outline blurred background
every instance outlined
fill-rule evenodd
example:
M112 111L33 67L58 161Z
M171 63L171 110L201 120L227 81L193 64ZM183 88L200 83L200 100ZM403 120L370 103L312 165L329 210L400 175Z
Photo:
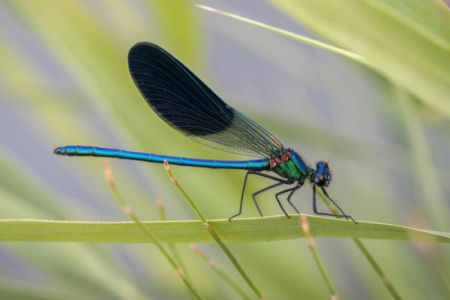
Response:
M448 119L375 72L359 64L330 52L297 42L253 26L201 10L192 1L1 1L0 8L0 218L106 221L127 220L115 203L103 178L102 159L57 157L52 152L54 147L68 144L93 145L177 156L222 159L243 159L237 156L204 147L175 132L152 112L140 95L128 72L127 52L138 41L151 41L162 46L188 66L228 103L248 115L277 136L285 145L295 149L311 164L319 160L330 160L334 179L329 191L345 211L357 219L407 225L443 231L449 231L448 210L450 190L450 125ZM141 244L3 243L0 247L0 298L51 299L189 299L190 295L154 246ZM304 239L264 243L230 244L231 248L268 299L325 299L329 296ZM404 299L449 299L448 245L369 240L366 244ZM194 219L194 215L170 183L162 165L113 160L112 164L118 187L142 220L158 220L155 198L163 197L169 219ZM390 297L380 280L349 238L317 239L318 248L342 298L359 299L384 299ZM173 167L174 173L208 218L226 218L236 213L245 172ZM333 43L307 27L276 4L258 1L221 1L203 0L201 4L209 5L304 35ZM184 245L178 246L193 283L205 299L234 299L238 295L208 269L207 265ZM244 287L239 276L215 244L199 245ZM305 213L312 213L310 186L305 186L295 197L294 203ZM260 202L266 215L281 214L270 192ZM244 217L258 216L248 196L244 205ZM248 190L255 190L267 184L264 179L252 179Z

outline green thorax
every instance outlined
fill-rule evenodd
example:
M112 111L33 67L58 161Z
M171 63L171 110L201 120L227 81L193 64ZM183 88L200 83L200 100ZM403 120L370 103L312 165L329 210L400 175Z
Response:
M288 150L286 153L279 157L271 160L271 171L273 171L282 177L290 180L297 181L304 181L310 174L312 170L308 167L300 156L294 151Z

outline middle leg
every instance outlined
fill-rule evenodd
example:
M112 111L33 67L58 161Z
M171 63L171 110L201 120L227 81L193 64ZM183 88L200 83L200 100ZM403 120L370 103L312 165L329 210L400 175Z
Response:
M259 206L257 202L256 197L257 195L274 188L287 183L284 182L278 182L259 190L252 194L253 200L256 207L261 217L263 217L263 215Z
M295 186L279 192L275 194L275 197L280 207L285 215L289 218L291 217L287 214L287 213L282 205L280 200L279 197L281 195L289 192L289 194L287 198L288 203L290 204L297 213L299 213L298 209L296 208L290 200L290 199L294 192L302 186L301 184L298 184Z
M254 175L266 178L271 179L280 183L283 183L288 184L289 182L288 180L277 177L262 173L258 171L248 171L245 176L243 187L242 189L238 213L228 218L229 221L238 216L242 213L242 211L244 195L249 175ZM261 212L258 205L257 205L255 197L256 195L269 189L269 187L267 187L253 194L253 198L256 206L261 216L262 216Z

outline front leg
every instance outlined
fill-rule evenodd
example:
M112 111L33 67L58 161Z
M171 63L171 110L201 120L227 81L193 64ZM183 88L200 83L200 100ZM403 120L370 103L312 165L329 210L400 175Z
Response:
M358 224L351 216L346 214L328 194L324 188L323 187L321 188L324 193L326 197L341 213L341 215L331 213L319 212L317 208L316 191L316 186L317 185L313 184L313 211L318 215L330 216L339 218L343 218L352 220L355 224Z

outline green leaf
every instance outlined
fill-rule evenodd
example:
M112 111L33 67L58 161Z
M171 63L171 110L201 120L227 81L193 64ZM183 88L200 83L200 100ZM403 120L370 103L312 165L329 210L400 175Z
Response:
M384 0L350 0L344 1L283 0L273 1L273 5L327 39L364 57L370 67L393 82L407 90L436 111L450 117L450 109L450 45L449 41L450 31L450 14L443 4L436 1L426 0L400 0L394 1Z
M168 47L171 51L179 53L178 58L185 62L194 62L198 60L201 42L202 39L198 31L200 24L198 16L197 17L198 12L194 7L192 1L150 1L157 13L157 16L161 25L160 27L163 31L163 35Z
M119 243L140 243L149 242L148 238L134 222L88 222L45 220L0 220L0 241L43 241L68 242ZM450 243L450 234L396 225L362 221L357 225L350 221L316 216L308 216L312 234L317 237L344 237L401 240L432 241ZM291 239L303 237L298 216L293 216L289 219L283 216L262 218L248 218L231 221L225 220L212 220L208 222L217 232L225 242L255 242ZM213 241L211 236L205 229L200 221L194 220L190 221L149 221L141 223L162 242L179 243L205 243Z

